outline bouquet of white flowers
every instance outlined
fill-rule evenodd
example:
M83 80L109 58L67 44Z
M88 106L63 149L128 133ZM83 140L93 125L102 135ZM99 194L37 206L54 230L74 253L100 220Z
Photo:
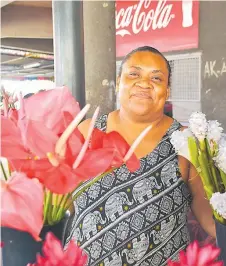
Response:
M182 131L175 131L172 135L171 142L178 154L188 159L196 168L202 180L207 197L212 206L215 219L222 224L226 224L226 138L223 134L223 129L218 121L207 121L204 113L196 112L190 116L189 123L189 127Z

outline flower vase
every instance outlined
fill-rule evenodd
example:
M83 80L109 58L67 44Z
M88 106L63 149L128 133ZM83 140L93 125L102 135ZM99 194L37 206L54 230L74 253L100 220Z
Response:
M58 223L54 225L49 225L43 226L42 231L41 229L40 237L42 240L38 242L34 240L32 236L28 233L6 227L1 227L1 241L3 242L2 253L3 265L10 266L25 266L29 263L33 263L36 261L36 257L37 253L41 253L43 243L48 232L52 232L58 239L62 241L62 245L64 241L65 230L67 225L68 217L66 217Z
M223 224L219 222L215 219L216 229L216 239L217 245L221 250L220 257L219 255L219 260L221 260L225 263L223 264L226 265L226 225Z

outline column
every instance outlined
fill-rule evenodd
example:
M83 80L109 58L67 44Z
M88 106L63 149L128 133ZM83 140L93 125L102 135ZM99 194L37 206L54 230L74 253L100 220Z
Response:
M116 104L115 89L116 72L115 35L115 1L97 1L83 1L84 32L85 64L85 73L86 101L92 105L92 108L89 113L89 117L95 108L99 105L101 109L101 113L108 113L115 109Z
M84 48L83 15L83 1L71 1L73 0L61 1L53 0L52 8L53 22L54 50L54 60L55 82L57 86L65 85L69 87L73 95L77 100L80 104L81 107L83 107L85 103L85 82L84 59Z

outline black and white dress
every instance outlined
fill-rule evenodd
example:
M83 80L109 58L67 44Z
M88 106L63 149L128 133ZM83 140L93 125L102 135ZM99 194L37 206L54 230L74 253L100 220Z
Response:
M180 250L185 249L189 243L189 233L187 227L187 214L191 201L191 196L187 186L182 179L179 169L177 156L169 138L172 132L180 128L182 126L175 120L170 128L153 151L146 156L140 159L141 168L131 174L124 165L106 176L86 190L75 202L75 215L67 231L66 247L70 239L76 240L77 244L88 254L89 259L87 265L114 266L125 266L129 265L152 266L166 265L167 259L171 258L175 260ZM107 115L103 115L96 124L96 127L102 130L106 130Z

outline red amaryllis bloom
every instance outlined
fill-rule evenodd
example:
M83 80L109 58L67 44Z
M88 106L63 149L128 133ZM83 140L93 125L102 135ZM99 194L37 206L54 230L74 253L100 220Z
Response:
M1 226L13 228L19 230L28 232L37 240L39 240L39 234L43 226L43 201L44 195L42 186L37 179L29 179L25 174L21 173L14 172L8 181L1 180Z
M180 254L179 258L180 258L179 262L176 262L168 261L168 266L223 266L223 262L219 261L220 262L215 262L218 257L220 253L220 249L216 248L211 245L207 245L204 247L199 248L197 240L189 245L186 251L187 252L181 251Z
M43 252L44 256L37 255L37 262L34 264L29 264L26 266L84 266L86 263L87 259L87 255L83 253L81 249L72 241L69 244L67 250L64 251L62 247L61 242L50 232L46 235L46 239L43 246Z
M94 131L92 135L90 146L91 149L100 148L106 148L114 150L114 157L111 163L112 168L113 167L120 167L125 162L128 168L131 172L135 171L140 168L140 163L139 159L135 156L134 152L126 162L124 159L130 148L130 146L125 140L118 132L114 131L110 132L111 133L106 133L98 129L94 129Z
M3 131L1 132L2 136L2 156L8 158L12 169L13 170L25 172L30 178L37 177L44 185L44 186L54 193L63 194L70 192L75 189L78 184L103 172L109 167L113 157L114 151L111 149L99 149L91 151L84 150L82 157L80 155L80 152L87 141L85 141L80 132L76 129L74 131L74 127L82 118L88 109L87 106L78 114L78 118L74 119L69 126L69 133L67 134L68 129L59 137L38 121L28 120L24 118L20 120L21 125L19 129L9 118L2 118ZM81 161L76 167L73 167L75 159L80 156Z

